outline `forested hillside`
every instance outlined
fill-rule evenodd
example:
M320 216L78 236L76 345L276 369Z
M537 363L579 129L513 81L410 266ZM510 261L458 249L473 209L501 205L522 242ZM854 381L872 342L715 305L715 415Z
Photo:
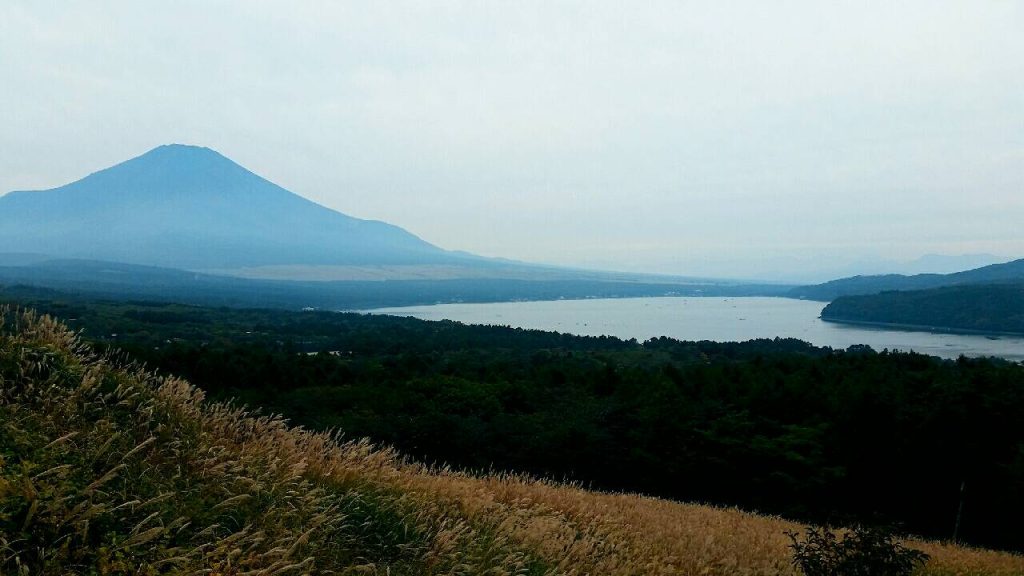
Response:
M731 505L813 521L894 521L914 532L938 538L949 538L966 482L960 537L975 544L1018 549L1024 537L1019 520L1024 508L1024 366L996 360L945 361L914 354L880 354L867 349L835 351L792 340L767 340L736 344L681 342L664 338L644 342L351 314L215 309L156 304L79 301L51 294L21 301L65 318L99 347L118 347L162 372L187 377L216 398L233 398L315 429L340 428L352 439L364 436L395 446L421 462L444 462L461 468L528 472L612 490L634 490L666 497Z
M776 576L793 574L785 532L799 527L779 519L622 494L605 494L509 475L475 476L408 463L390 451L286 426L282 421L204 400L204 394L178 378L155 375L121 359L95 355L64 326L33 314L0 310L0 550L0 571L6 574L233 574L524 575L670 575L683 574ZM1019 575L1024 569L1022 557L908 540L907 545L932 555L920 575Z
M998 333L1011 333L1024 334L1024 283L979 285L951 286L929 290L883 292L879 294L841 297L827 305L821 313L822 319L833 321L871 323L940 329L974 331L993 334Z

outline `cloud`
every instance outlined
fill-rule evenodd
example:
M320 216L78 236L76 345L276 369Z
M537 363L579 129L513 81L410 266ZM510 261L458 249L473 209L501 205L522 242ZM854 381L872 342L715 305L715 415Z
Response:
M736 263L722 272L736 275L768 253L826 260L840 248L851 257L882 252L907 259L928 251L989 250L1018 256L1024 249L1015 224L1023 219L1021 163L1001 160L1019 154L1024 116L1024 40L1019 33L1023 10L1014 2L746 2L734 3L656 2L627 7L614 2L345 2L76 2L53 4L14 0L0 9L0 102L5 128L0 134L0 190L56 186L169 141L208 145L300 194L353 215L388 220L444 246L509 257L567 264L600 261L621 267L701 274L709 256Z

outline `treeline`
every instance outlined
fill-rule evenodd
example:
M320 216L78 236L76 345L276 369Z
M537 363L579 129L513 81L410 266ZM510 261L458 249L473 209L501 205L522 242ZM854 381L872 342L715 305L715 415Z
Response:
M56 294L21 294L13 299L68 319L99 346L117 346L153 367L188 378L216 398L232 398L314 428L340 428L352 437L364 436L393 445L416 459L468 468L515 470L574 480L599 488L637 491L674 498L738 506L813 521L899 522L912 532L939 538L950 538L965 485L960 537L971 543L1020 550L1024 541L1024 397L1024 366L987 359L947 361L915 354L877 353L863 346L839 352L793 340L764 340L742 343L682 342L664 338L643 342L353 314L242 310L70 300Z
M994 333L1003 332L1024 334L1024 284L999 284L951 286L928 290L882 292L878 294L840 297L825 307L821 315L823 319L836 321L880 323Z

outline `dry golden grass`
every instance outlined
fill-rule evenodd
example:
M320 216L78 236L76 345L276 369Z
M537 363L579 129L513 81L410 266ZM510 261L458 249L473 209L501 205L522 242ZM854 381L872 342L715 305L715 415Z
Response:
M397 574L756 575L794 574L784 532L800 527L778 518L625 494L598 493L556 483L510 475L479 476L409 463L393 452L362 442L343 442L338 435L290 428L282 420L203 400L203 393L180 379L157 376L110 358L93 357L68 329L48 318L6 311L0 343L0 572L16 574ZM914 540L908 544L933 556L921 575L1024 575L1024 557Z

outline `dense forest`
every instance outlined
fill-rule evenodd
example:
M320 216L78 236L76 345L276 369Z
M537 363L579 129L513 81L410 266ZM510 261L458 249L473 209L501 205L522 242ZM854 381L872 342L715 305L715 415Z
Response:
M62 317L99 347L118 347L153 368L187 377L214 398L233 399L315 429L339 428L347 434L393 445L415 459L480 470L513 470L575 481L601 489L637 491L672 498L729 505L805 520L836 522L899 522L912 532L936 538L951 538L963 495L960 538L970 543L1020 550L1024 541L1024 427L1024 366L995 359L942 360L917 354L877 352L863 346L836 351L793 340L764 340L742 343L684 342L663 338L642 342L369 315L192 307L167 304L85 301L60 294L21 289L5 291L3 299Z
M889 324L992 333L1024 333L1024 284L990 284L982 285L950 286L928 290L890 291L872 295L846 296L838 298L823 309L821 316L824 320Z

